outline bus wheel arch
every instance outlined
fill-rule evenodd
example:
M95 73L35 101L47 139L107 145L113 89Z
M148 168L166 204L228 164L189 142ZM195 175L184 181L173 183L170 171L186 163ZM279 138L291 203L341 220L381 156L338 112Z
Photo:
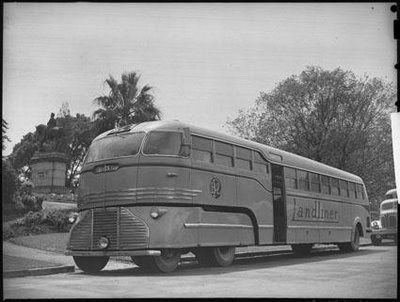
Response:
M361 235L362 237L363 232L362 227L360 222L357 222L352 232L351 233L351 238L349 242L343 242L338 244L339 249L343 252L352 252L360 250L359 249L359 244Z

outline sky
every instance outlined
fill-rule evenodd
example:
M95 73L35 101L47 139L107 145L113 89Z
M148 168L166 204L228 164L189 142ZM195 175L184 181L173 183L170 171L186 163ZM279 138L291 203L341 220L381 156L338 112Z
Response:
M135 71L141 74L140 86L148 84L154 87L155 104L160 108L166 120L174 119L222 132L229 133L226 121L237 116L239 110L251 107L261 91L268 92L288 76L300 74L310 64L330 70L340 67L361 76L366 75L396 82L396 45L393 36L393 21L396 15L390 11L391 3L164 3L5 3L3 23L3 89L2 93L3 117L9 125L7 136L11 139L2 154L7 156L26 133L33 132L37 124L46 124L52 112L57 113L64 102L68 102L72 114L83 113L89 117L97 107L92 100L109 92L104 80L111 75L119 80L122 73Z

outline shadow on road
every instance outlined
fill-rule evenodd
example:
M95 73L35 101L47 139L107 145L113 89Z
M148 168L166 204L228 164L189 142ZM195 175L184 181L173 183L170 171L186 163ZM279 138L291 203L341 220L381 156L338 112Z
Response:
M372 254L385 252L385 246L397 246L393 243L386 243L379 247L365 247L356 252L348 253L341 252L337 249L319 249L313 250L311 254L306 256L301 257L297 256L290 252L285 251L280 254L258 256L254 257L236 259L230 267L202 267L195 261L185 263L181 263L177 270L172 273L168 274L157 273L146 271L136 266L132 263L133 267L128 269L108 270L102 271L96 274L97 276L140 277L144 276L159 277L178 276L209 275L224 274L232 272L244 271L277 267L288 266L307 263L313 263L336 259L341 259L353 257L364 256ZM82 271L77 274L84 274Z

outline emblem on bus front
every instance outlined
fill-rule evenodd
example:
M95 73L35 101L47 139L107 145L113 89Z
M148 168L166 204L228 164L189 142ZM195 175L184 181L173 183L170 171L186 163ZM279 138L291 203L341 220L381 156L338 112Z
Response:
M210 186L210 192L211 196L215 198L219 198L221 195L221 183L219 179L214 177L214 178L211 179Z

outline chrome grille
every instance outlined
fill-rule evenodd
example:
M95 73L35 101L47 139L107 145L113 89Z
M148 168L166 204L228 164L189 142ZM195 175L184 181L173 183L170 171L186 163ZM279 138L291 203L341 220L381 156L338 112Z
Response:
M88 211L84 217L82 217L82 220L72 228L70 235L70 239L69 243L68 248L72 250L89 250L91 245L91 236L92 212Z
M149 232L147 226L143 222L138 219L127 210L125 208L121 208L120 217L120 234L119 238L120 244L119 249L131 249L147 247L148 238L149 236Z
M147 248L149 239L149 231L147 226L144 222L134 215L128 209L121 207L111 207L109 208L101 208L88 210L87 214L77 223L71 231L71 235L68 248L71 250L100 250L98 244L98 240L103 236L108 238L110 242L108 249L113 250L123 249L125 250Z
M397 228L397 221L396 216L391 215L387 214L381 217L381 223L383 228Z
M101 249L98 244L99 239L103 236L108 238L110 243L109 249L117 249L118 246L117 241L117 220L118 212L119 208L108 208L104 209L94 209L93 222L93 232L92 249L96 250L97 249Z

